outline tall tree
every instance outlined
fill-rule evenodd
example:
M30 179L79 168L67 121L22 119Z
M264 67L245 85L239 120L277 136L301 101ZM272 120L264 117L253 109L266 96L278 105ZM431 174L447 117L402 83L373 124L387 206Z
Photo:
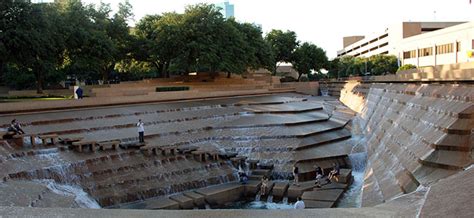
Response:
M298 72L298 80L301 78L302 74L308 74L312 71L316 71L316 72L320 73L320 70L327 66L328 62L328 59L324 50L311 43L305 42L301 46L297 47L292 56L292 62L293 66Z
M180 56L179 63L186 73L199 68L207 69L210 72L217 72L219 65L219 36L217 33L223 30L221 28L224 23L224 17L214 5L206 4L198 4L194 5L188 6L185 11L183 27L184 43L185 41L183 53Z
M135 53L135 57L140 60L149 62L155 66L158 72L164 77L169 77L169 68L171 64L177 57L183 53L184 42L183 25L183 15L174 12L172 13L165 13L161 16L157 15L148 15L141 19L137 25L137 29L136 33L139 37L138 42L138 49Z
M247 23L239 23L232 19L227 20L232 23L236 26L243 35L245 43L247 43L247 47L245 48L246 58L245 62L246 62L248 68L254 69L263 68L269 69L273 69L273 59L274 61L273 53L270 46L268 42L263 39L261 28L253 24Z
M292 54L295 49L299 44L297 38L296 33L292 31L288 31L284 32L280 30L275 30L275 29L268 33L265 39L270 45L273 51L274 56L274 60L273 65L274 67L273 71L275 75L278 67L281 62L291 62Z
M8 8L2 7L2 14L0 19L7 22L2 28L2 34L1 39L4 52L8 54L10 62L20 66L21 72L31 72L35 75L37 92L42 93L45 86L44 80L47 75L55 71L57 66L63 61L62 55L64 48L64 23L54 4L32 4L28 2L7 0Z

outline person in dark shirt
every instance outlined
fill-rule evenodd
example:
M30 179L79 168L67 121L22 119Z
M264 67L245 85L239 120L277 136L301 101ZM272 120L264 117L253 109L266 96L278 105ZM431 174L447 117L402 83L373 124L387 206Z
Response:
M335 177L336 182L338 182L338 176L340 173L340 168L338 164L334 163L333 166L333 168L329 174L328 179L330 184L333 177L334 179Z
M22 129L20 124L18 123L16 119L13 119L11 122L11 124L9 128L8 129L9 132L14 132L16 134L25 134L25 133Z
M324 174L322 168L318 166L315 166L315 178L316 182L315 183L319 189L321 187L320 180L323 178Z
M78 99L83 99L83 91L81 87L78 87L76 90L76 92Z
M298 176L299 170L297 166L295 166L297 165L293 166L293 171L294 181L294 185L299 186L299 180Z

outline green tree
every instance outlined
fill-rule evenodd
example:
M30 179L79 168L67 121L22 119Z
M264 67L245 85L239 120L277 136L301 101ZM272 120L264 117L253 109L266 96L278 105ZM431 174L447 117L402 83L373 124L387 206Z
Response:
M398 73L398 71L402 71L412 69L416 69L416 66L411 64L406 64L404 65L399 67L397 71Z
M218 70L220 63L219 52L219 42L221 42L219 34L225 29L221 28L224 23L224 19L222 15L214 5L204 4L190 5L185 10L183 26L184 44L183 52L180 56L178 63L181 67L187 73L199 68L206 69L210 72L215 72Z
M42 93L45 86L45 77L54 72L57 66L63 62L63 53L65 44L64 39L64 21L61 15L59 14L55 4L32 4L28 2L8 0L1 6L2 10L0 19L2 20L2 33L0 37L2 42L1 51L7 54L9 63L18 66L19 73L33 73L36 81L36 88L38 93Z
M320 74L320 70L327 66L328 62L328 59L324 50L311 43L305 42L301 46L297 47L292 56L292 62L293 66L298 72L298 81L303 74L309 74L314 71Z
M112 16L110 15L111 11L110 5L102 3L96 8L95 5L85 5L79 0L61 0L57 2L61 9L68 28L66 39L65 63L63 66L64 71L81 79L100 79L107 81L110 73L114 70L116 63L128 57L131 48L132 38L129 32L127 21L133 15L131 12L131 6L127 1L120 3L118 12Z
M292 54L295 49L299 43L297 39L296 33L292 31L288 31L284 32L280 30L273 30L268 33L265 39L271 47L274 55L273 68L274 75L276 72L276 70L281 62L291 62Z
M370 72L371 70L372 75L378 75L393 74L397 71L398 67L398 60L396 56L392 55L374 55L369 58L371 65Z
M243 34L244 38L244 43L247 43L246 50L246 59L247 67L251 69L265 68L270 70L274 68L273 63L274 59L272 50L269 43L263 38L263 34L261 28L253 24L247 23L239 23L232 19L229 19L239 30Z
M224 21L220 28L220 31L217 35L218 40L216 41L217 47L217 55L218 57L216 65L216 70L223 72L227 72L227 77L230 79L231 73L240 74L246 70L252 63L256 63L257 61L254 48L250 46L250 44L245 41L246 36L241 32L239 30L234 20L230 19Z
M139 46L135 53L135 57L140 60L146 61L151 63L163 77L169 77L169 68L173 61L183 53L184 42L183 29L183 14L174 13L165 13L162 15L146 15L137 25L137 30L136 32L139 38L138 40Z
M334 58L334 59L329 61L328 64L327 68L328 72L327 74L328 78L338 78L339 76L339 58Z

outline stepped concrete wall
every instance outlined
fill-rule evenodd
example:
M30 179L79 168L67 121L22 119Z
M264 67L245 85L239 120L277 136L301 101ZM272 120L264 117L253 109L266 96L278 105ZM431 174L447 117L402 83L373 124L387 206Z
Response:
M474 107L473 101L474 93L474 86L467 84L411 84L389 83L372 83L356 81L346 81L328 85L336 92L340 89L340 100L345 104L358 113L367 139L368 164L365 175L365 183L363 191L363 206L373 206L387 201L403 194L412 192L417 189L420 185L429 186L441 179L455 174L469 166L473 163L472 151L473 147Z

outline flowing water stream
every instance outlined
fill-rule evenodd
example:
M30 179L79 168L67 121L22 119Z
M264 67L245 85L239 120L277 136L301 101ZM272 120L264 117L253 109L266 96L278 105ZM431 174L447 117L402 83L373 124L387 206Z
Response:
M353 145L352 150L350 155L349 153L349 160L351 164L353 179L353 183L349 187L337 204L337 207L346 208L361 207L362 193L362 189L364 181L364 177L367 159L366 144L366 139L362 133L362 129L360 119L359 117L355 117L352 121L352 130L351 128L352 136L349 142Z
M90 197L83 189L78 186L68 185L56 183L54 180L39 180L39 182L47 185L48 189L49 189L53 192L59 195L68 196L74 197L76 203L82 208L90 208L97 209L101 208L97 201Z

